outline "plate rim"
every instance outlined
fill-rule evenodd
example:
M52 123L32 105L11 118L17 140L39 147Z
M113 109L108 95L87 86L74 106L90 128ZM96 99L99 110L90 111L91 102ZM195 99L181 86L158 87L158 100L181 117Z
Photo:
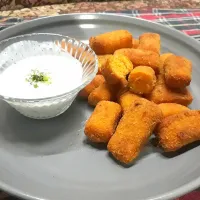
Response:
M81 20L83 19L94 20L98 18L99 15L100 19L105 17L107 20L111 20L117 17L117 21L118 20L124 21L125 19L131 22L131 20L139 23L143 23L145 27L145 25L156 27L165 31L173 34L173 38L178 38L185 43L190 46L197 51L200 52L200 42L199 42L193 38L177 30L158 23L139 18L133 16L129 16L110 13L71 13L69 14L65 14L54 16L47 16L41 17L28 21L24 21L20 23L7 28L1 31L0 31L0 41L8 38L10 37L6 35L10 35L15 29L22 30L26 30L25 26L26 27L35 24L35 26L38 26L41 21L45 22L49 22L51 23L58 20L58 19L67 20L72 20L77 19ZM173 198L179 197L189 192L194 190L200 186L200 174L199 177L178 188L157 196L151 197L145 200L165 200ZM34 196L32 195L27 194L23 191L15 188L7 184L6 184L0 180L0 189L8 193L17 197L29 199L27 200L47 200L49 199ZM4 35L4 39L1 39Z

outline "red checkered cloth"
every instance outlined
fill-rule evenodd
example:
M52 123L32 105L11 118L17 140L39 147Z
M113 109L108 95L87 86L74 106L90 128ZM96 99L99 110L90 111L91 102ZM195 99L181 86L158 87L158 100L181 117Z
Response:
M200 41L200 9L152 9L150 10L131 10L121 11L117 12L117 14L121 14L135 17L140 18L162 24L171 28L174 28ZM111 12L108 11L104 13L116 13L116 12Z
M171 28L174 28L190 36L199 41L200 41L200 9L150 9L148 10L135 10L111 11L112 12L107 11L104 13L113 13L121 15L126 15L130 16L144 19L148 20L162 24ZM19 23L25 20L25 21L33 19L29 17L27 18L0 17L0 30L2 30L8 27ZM178 200L200 200L200 192L196 191L194 191L182 197L175 199ZM11 196L3 192L0 192L0 200L17 200L17 198Z

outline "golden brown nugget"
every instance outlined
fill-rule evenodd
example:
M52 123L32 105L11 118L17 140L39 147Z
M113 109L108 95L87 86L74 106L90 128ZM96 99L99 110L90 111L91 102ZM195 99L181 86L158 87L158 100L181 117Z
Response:
M116 31L109 32L95 36L96 37L90 37L89 42L90 47L94 50L96 54L100 55L109 54L113 54L117 49L126 48L131 48L132 46L132 37L131 33L126 30L114 30Z
M191 81L192 66L191 62L187 59L183 57L174 55L173 55L168 58L167 59L164 64L164 72L166 85L171 88L183 88L189 85Z
M187 107L179 104L173 103L163 103L158 105L161 110L163 114L163 116L164 118L169 116L172 115L180 113L185 111L189 111L190 109Z
M138 94L149 94L153 89L156 83L156 78L154 70L150 67L146 66L138 66L133 69L129 75L128 80L128 86L131 92Z
M132 62L125 56L123 55L115 55L109 58L108 59L106 65L102 70L102 73L106 80L109 84L115 84L127 82L126 77L131 71L133 68Z
M123 113L127 111L134 102L135 101L140 99L143 98L138 95L134 94L129 91L128 91L119 96L118 101L121 106Z
M98 102L103 101L101 100L111 101L115 99L115 95L112 89L108 83L107 84L106 82L102 84L98 87L93 90L88 97L88 101L89 105L94 106L96 106Z
M170 89L166 86L163 75L160 74L158 77L156 85L153 90L149 95L146 95L146 98L151 101L152 101L157 104L166 103L175 103L187 106L192 102L193 98L190 92L187 88L181 89Z
M145 33L141 35L140 34L139 40L139 44L138 49L140 49L149 50L157 53L160 54L160 46L161 48L160 39L160 35L156 33Z
M127 92L129 92L129 88L128 87L124 87L119 89L118 90L116 94L116 101L120 102L119 101L120 96ZM130 93L131 93L131 92L130 91Z
M84 131L86 136L93 142L102 143L107 143L110 139L114 132L121 115L121 108L119 104L113 102L107 101L102 101L100 102L99 102L94 110L94 111L86 123Z
M145 50L139 49L127 48L123 48L125 49L120 49L116 51L115 51L114 55L124 55L128 57L133 64L134 67L139 66L148 66L152 68L157 74L159 71L160 62L160 58L159 54L155 53L156 52Z
M136 48L134 49L138 48L139 44L139 40L134 38L132 38L132 48Z
M191 110L187 107L179 104L173 103L160 103L162 104L158 104L158 105L162 112L163 116L163 118L173 115L183 112ZM158 128L159 124L158 124L155 129L154 131L155 135L157 134L158 130Z
M134 102L129 109L125 112L118 125L114 134L111 138L109 142L107 147L109 152L118 160L123 163L127 164L134 160L138 155L148 140L151 135L153 130L156 125L160 121L162 117L162 113L158 106L152 102L145 99L141 99Z
M107 62L108 58L112 56L112 54L106 54L108 55L103 55L97 56L98 58L98 74L101 74L102 69L104 68Z
M157 136L159 140L159 145L167 152L175 151L186 145L195 141L200 140L200 122L199 124L200 118L200 111L198 110L192 110L184 112L178 114L167 117L162 120L158 127L158 131Z
M160 65L161 71L159 72L164 73L163 70L164 64L167 59L168 58L173 55L175 54L172 53L163 53L165 54L161 54L160 57Z
M94 79L84 88L79 92L79 96L83 98L88 98L89 94L96 88L100 86L101 84L105 82L105 78L101 75L96 75Z
M113 100L117 102L120 96L124 93L130 90L129 89L127 86L128 85L128 81L126 82L113 85L111 85L112 90L115 95L114 94L115 98L115 99Z

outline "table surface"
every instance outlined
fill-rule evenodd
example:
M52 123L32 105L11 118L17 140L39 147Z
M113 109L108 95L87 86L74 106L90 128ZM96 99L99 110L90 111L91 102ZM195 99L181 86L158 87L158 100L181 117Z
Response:
M78 3L69 3L50 5L30 8L26 8L22 5L16 4L21 1L14 0L10 6L5 6L0 9L0 16L21 17L26 17L28 16L35 17L47 15L53 15L70 13L85 12L87 13L92 12L116 11L121 10L130 10L134 9L147 10L154 8L167 9L183 9L200 8L200 0L144 0L122 1L118 1L98 2L88 2L92 0L84 0L86 2L79 2L83 0L73 0ZM68 2L72 2L72 0L65 0ZM8 9L10 11L4 11ZM7 0L2 0L5 1Z
M131 8L130 3L124 2L121 3L115 2L115 7L109 10L109 6L113 6L112 2L98 3L96 4L92 3L93 7L87 7L88 3L73 4L71 8L77 8L76 6L78 5L80 9L77 11L82 12L94 12L115 13L121 15L126 15L140 18L148 20L165 25L178 30L192 37L198 41L200 41L200 9L170 9L164 8L166 9L151 8L140 10ZM13 25L29 20L34 19L39 17L56 15L69 13L69 11L74 12L74 10L70 8L69 4L64 5L66 6L61 5L49 6L44 6L36 8L29 9L25 9L13 11L4 11L0 12L0 30L2 30ZM193 192L183 197L177 200L200 200L200 194L197 192ZM16 200L17 198L12 197L4 192L0 192L0 200ZM94 7L97 5L101 5L95 11ZM190 2L194 3L193 1Z

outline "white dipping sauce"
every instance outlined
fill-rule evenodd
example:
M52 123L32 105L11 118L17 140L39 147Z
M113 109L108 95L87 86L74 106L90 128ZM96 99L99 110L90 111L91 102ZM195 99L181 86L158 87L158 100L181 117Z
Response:
M6 68L0 75L0 92L2 95L17 98L24 98L33 99L49 97L61 94L70 91L80 85L82 78L83 70L80 62L74 58L69 55L65 56L61 55L42 55L38 56L28 57L13 64ZM26 79L32 72L32 70L37 70L40 72L48 73L48 75L51 79L51 84L39 83L37 88L36 88L28 82L27 83Z

